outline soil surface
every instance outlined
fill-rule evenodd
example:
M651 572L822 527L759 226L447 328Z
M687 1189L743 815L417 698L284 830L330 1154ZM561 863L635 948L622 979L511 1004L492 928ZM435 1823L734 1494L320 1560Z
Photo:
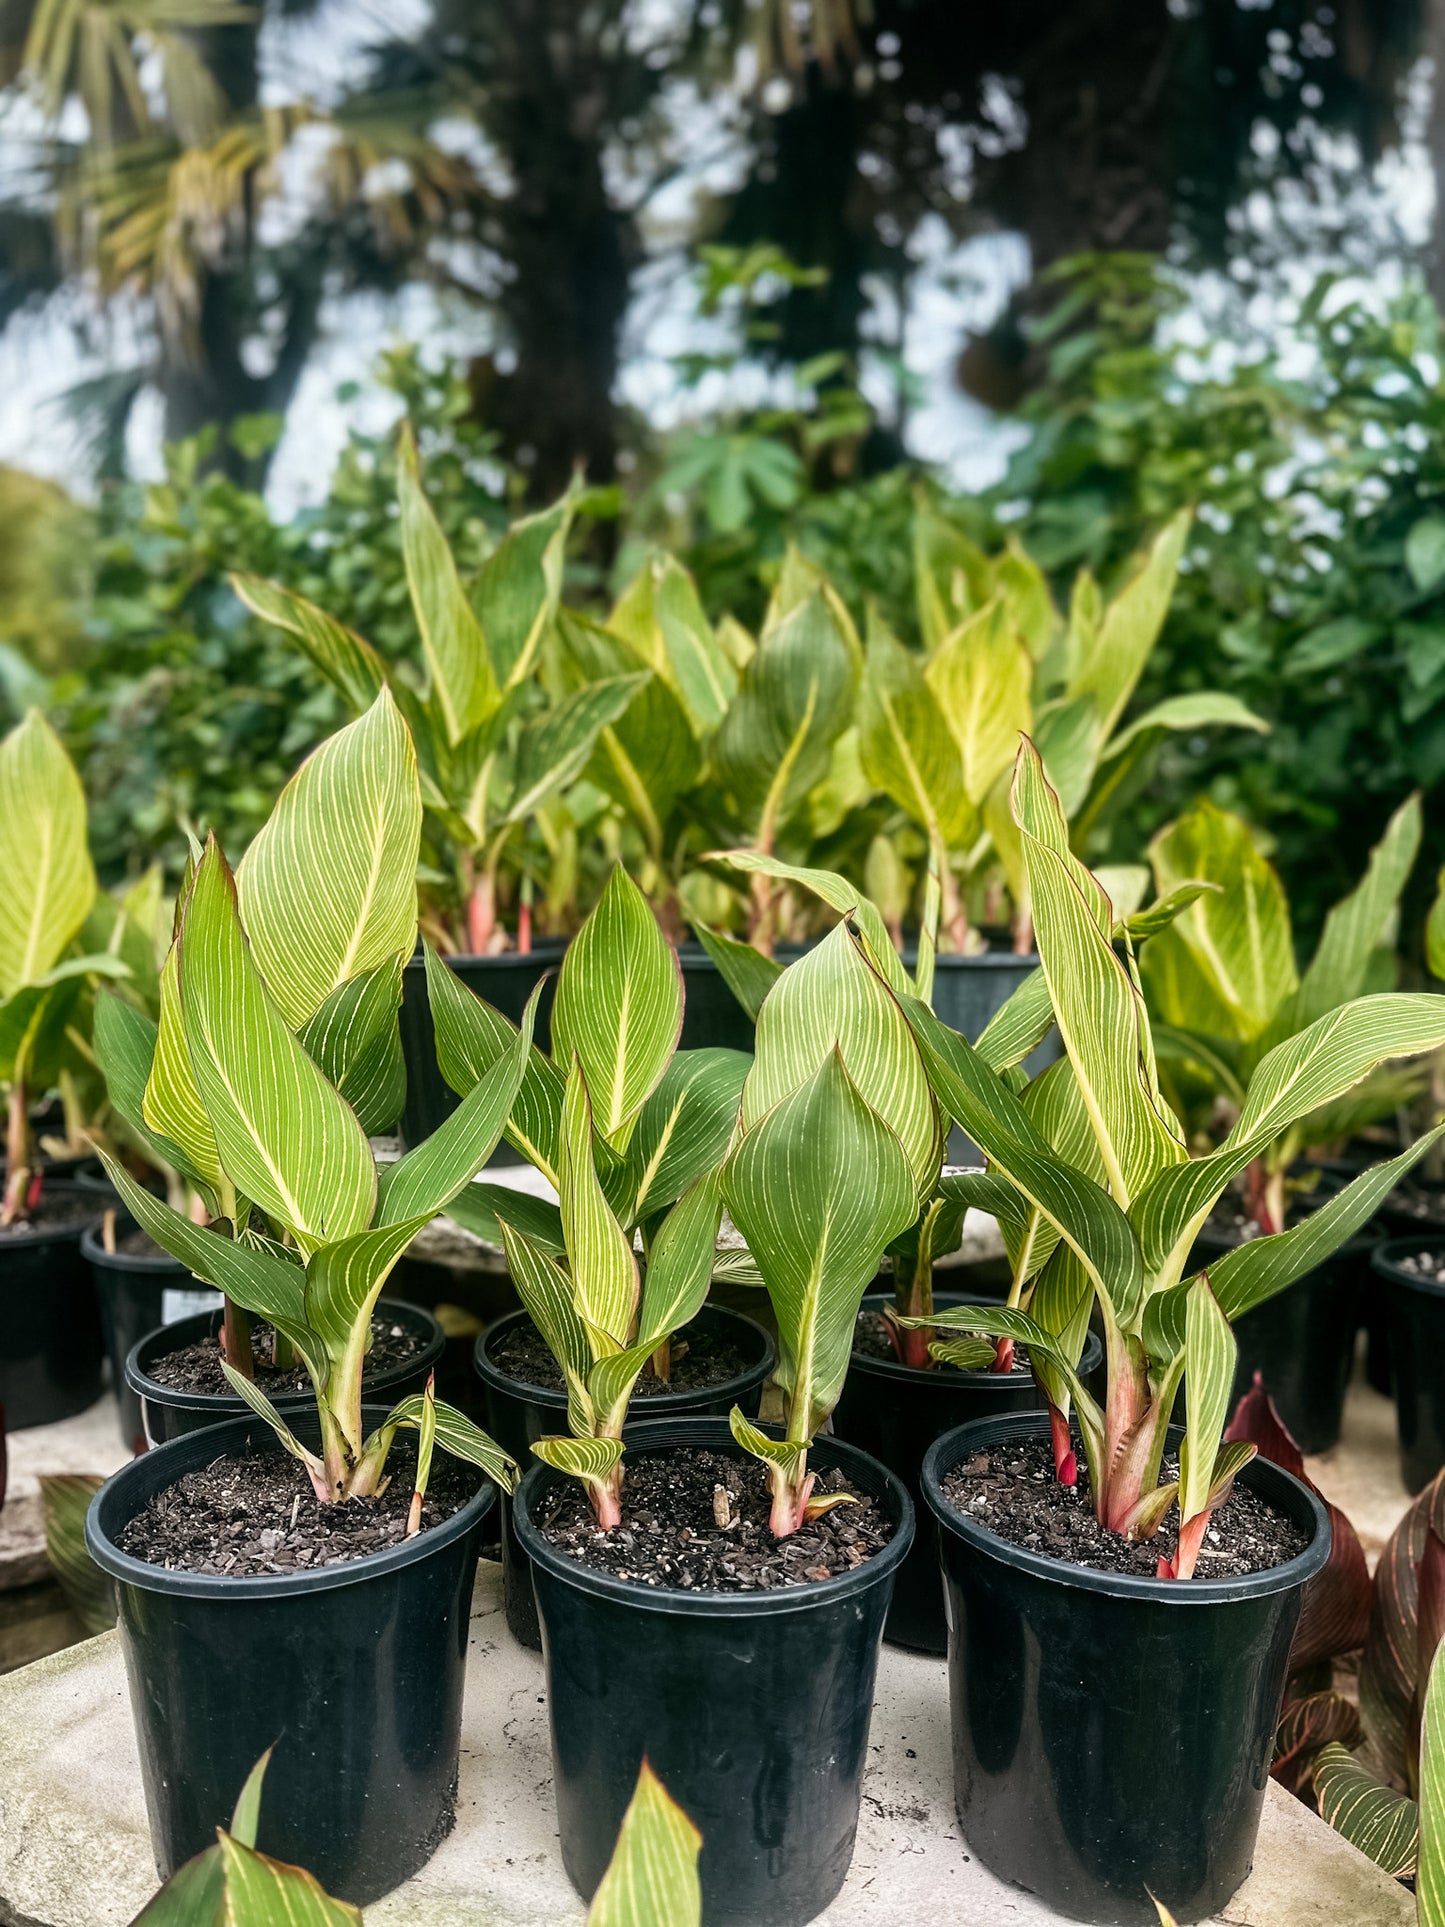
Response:
M865 1307L858 1316L852 1350L855 1356L898 1363L898 1355L890 1339L888 1321L882 1313ZM1026 1373L1030 1370L1026 1347L1015 1344L1011 1372ZM943 1371L953 1371L963 1369L933 1360L931 1368ZM950 1339L966 1335L952 1331L942 1330L936 1333L937 1338ZM978 1369L991 1370L989 1362L985 1361ZM994 1340L985 1340L992 1355Z
M148 1376L166 1387L186 1392L231 1394L231 1388L222 1370L219 1337L215 1335L155 1358L146 1369ZM372 1344L364 1370L363 1383L418 1356L426 1344L425 1335L379 1311L372 1317ZM258 1384L270 1395L310 1389L310 1378L301 1363L279 1371L272 1367L274 1332L266 1321L255 1320L252 1327L252 1350Z
M0 1239L22 1235L79 1229L97 1220L103 1212L104 1200L96 1195L67 1195L44 1190L36 1207L22 1220L10 1226L0 1226Z
M671 1377L667 1383L658 1378L649 1363L638 1380L632 1396L645 1399L671 1393L698 1391L737 1378L753 1362L733 1340L690 1324L673 1336ZM529 1319L519 1322L487 1347L487 1355L498 1369L523 1384L561 1392L566 1390L563 1374L541 1334Z
M643 1585L685 1590L732 1593L763 1591L822 1581L852 1570L886 1546L893 1529L873 1499L837 1506L783 1541L774 1538L768 1526L770 1499L765 1471L759 1462L688 1448L624 1461L623 1520L611 1533L601 1533L581 1483L568 1478L550 1494L551 1509L536 1521L545 1538L559 1551L588 1566ZM841 1472L821 1469L814 1494L850 1490Z
M115 1243L116 1252L127 1256L152 1260L158 1260L174 1265L179 1263L147 1234L136 1226L116 1236Z
M1404 1273L1435 1283L1445 1283L1445 1251L1424 1251L1405 1255L1393 1261L1395 1268Z
M219 1458L156 1495L117 1537L120 1549L146 1562L190 1573L242 1577L289 1572L342 1563L386 1549L404 1538L414 1481L415 1451L410 1441L399 1437L387 1461L392 1477L381 1498L320 1504L300 1463L280 1450ZM423 1530L448 1520L476 1489L477 1474L439 1452L435 1455L422 1515Z
M944 1480L944 1491L953 1507L1014 1545L1099 1571L1154 1578L1160 1556L1173 1556L1177 1540L1178 1512L1173 1510L1153 1539L1132 1542L1105 1530L1094 1518L1090 1505L1087 1468L1081 1456L1078 1485L1066 1488L1057 1482L1049 1440L1040 1438L1016 1441L957 1466ZM1238 1481L1223 1506L1214 1509L1196 1567L1197 1578L1234 1578L1274 1568L1299 1555L1309 1543L1308 1534ZM1165 1459L1163 1483L1178 1476L1177 1460Z

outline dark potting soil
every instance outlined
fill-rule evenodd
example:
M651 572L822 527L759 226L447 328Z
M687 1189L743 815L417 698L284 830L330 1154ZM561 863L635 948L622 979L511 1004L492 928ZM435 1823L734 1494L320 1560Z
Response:
M1405 1255L1393 1261L1397 1270L1436 1284L1445 1283L1445 1252L1424 1251Z
M19 1235L78 1229L98 1219L104 1202L96 1197L72 1196L43 1191L37 1205L22 1219L9 1226L0 1226L0 1240Z
M898 1355L889 1336L888 1322L884 1314L865 1307L858 1315L852 1350L856 1356L898 1363ZM1030 1370L1026 1346L1015 1345L1011 1372L1026 1373ZM933 1368L943 1371L954 1371L960 1368L933 1360ZM951 1339L962 1334L942 1330L936 1336ZM986 1340L991 1356L993 1349L993 1340ZM988 1359L978 1369L991 1369Z
M648 1364L635 1386L634 1396L645 1399L671 1393L701 1390L733 1379L747 1369L749 1361L737 1343L711 1332L687 1327L672 1340L671 1378L664 1383ZM563 1374L541 1334L529 1320L520 1321L488 1348L489 1357L502 1372L523 1384L561 1392L566 1390Z
M219 1337L215 1335L155 1358L147 1368L148 1375L162 1385L185 1392L230 1394L231 1388L222 1370ZM372 1342L362 1382L416 1357L425 1346L425 1336L378 1311L372 1318ZM256 1368L256 1381L269 1395L310 1389L310 1379L301 1363L278 1371L272 1365L274 1332L266 1321L256 1320L252 1328L252 1352Z
M316 1499L302 1465L279 1449L218 1458L154 1496L118 1535L119 1549L152 1564L197 1574L244 1577L310 1569L350 1561L385 1549L403 1539L413 1490L415 1452L400 1438L387 1459L391 1480L380 1497L323 1504ZM439 1452L434 1458L422 1515L423 1531L450 1518L476 1489L477 1474Z
M144 1231L138 1228L133 1228L115 1237L116 1252L127 1256L173 1263L177 1262Z
M1177 1543L1178 1515L1174 1510L1152 1540L1129 1541L1101 1527L1091 1511L1087 1468L1081 1457L1078 1484L1069 1488L1057 1482L1049 1440L1038 1438L1017 1441L958 1465L944 1480L944 1492L955 1509L1013 1544L1072 1564L1106 1572L1153 1578L1160 1556L1172 1557ZM1231 1578L1271 1569L1299 1555L1308 1545L1308 1534L1248 1488L1237 1482L1224 1505L1214 1510L1196 1566L1196 1578ZM1178 1476L1177 1460L1165 1460L1163 1482Z
M892 1536L892 1526L871 1497L836 1507L787 1538L776 1540L769 1529L770 1494L762 1465L706 1450L683 1449L624 1461L623 1519L611 1532L601 1532L581 1484L569 1479L551 1492L550 1508L536 1523L554 1548L590 1567L651 1587L729 1593L764 1591L822 1581L850 1571L881 1550ZM851 1490L841 1471L820 1469L815 1495Z

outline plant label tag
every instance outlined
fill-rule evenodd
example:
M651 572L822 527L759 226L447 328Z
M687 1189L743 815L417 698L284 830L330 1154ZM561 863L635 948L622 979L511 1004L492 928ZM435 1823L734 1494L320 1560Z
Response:
M167 1287L162 1292L161 1322L164 1327L194 1315L221 1309L225 1301L221 1293L205 1290Z

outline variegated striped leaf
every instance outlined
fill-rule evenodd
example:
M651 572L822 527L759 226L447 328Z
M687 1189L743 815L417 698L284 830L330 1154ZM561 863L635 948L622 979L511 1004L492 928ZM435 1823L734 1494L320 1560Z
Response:
M387 684L386 664L371 646L306 599L276 583L251 575L236 573L230 577L231 585L242 602L262 619L295 636L310 659L359 714L370 708Z
M361 1378L371 1339L371 1317L385 1281L403 1252L434 1214L427 1210L406 1219L393 1221L322 1246L311 1255L305 1272L306 1321L323 1345L330 1365L325 1400L355 1456L361 1453Z
M773 1476L786 1487L795 1487L800 1483L806 1463L807 1441L791 1437L782 1440L776 1439L749 1420L735 1405L729 1413L730 1430L736 1443L770 1469L770 1484L775 1483Z
M755 1021L766 995L784 967L773 958L765 956L751 945L695 921L692 926L699 941L748 1017Z
M1210 1287L1208 1276L1201 1274L1188 1291L1185 1309L1184 1368L1188 1397L1188 1422L1180 1453L1180 1511L1184 1524L1210 1507L1215 1464L1228 1415L1238 1350L1229 1322Z
M1313 1786L1321 1817L1347 1840L1394 1877L1408 1877L1416 1868L1420 1837L1420 1812L1416 1802L1383 1783L1369 1768L1337 1742L1323 1747L1313 1769Z
M358 1909L330 1897L309 1871L282 1863L245 1847L223 1830L218 1837L225 1878L224 1927L362 1927Z
M680 1807L672 1800L644 1757L634 1793L626 1810L614 1855L592 1900L586 1927L701 1927L701 1892L697 1869L701 1835Z
M1439 1646L1431 1663L1422 1713L1419 1774L1419 1839L1416 1881L1417 1927L1445 1927L1445 1646Z
M438 1068L451 1089L464 1096L514 1044L518 1027L470 990L427 943L424 950L429 1002L436 1039ZM560 1124L564 1079L534 1043L528 1053L527 1066L505 1133L508 1142L555 1185L558 1177Z
M593 1415L593 1430L600 1437L620 1437L626 1420L630 1399L637 1381L656 1350L655 1345L639 1342L619 1351L609 1352L596 1359L588 1375L587 1387Z
M703 1307L711 1279L721 1212L721 1168L711 1168L693 1182L670 1211L651 1244L644 1277L638 1325L640 1341L651 1350L684 1325Z
M597 1131L615 1149L625 1152L641 1107L656 1087L676 1047L682 1024L683 991L679 962L645 897L620 864L612 872L600 899L569 946L561 968L551 1020L554 1061L563 1071L575 1055L583 1067Z
M623 1225L634 1224L673 1203L703 1173L722 1162L737 1122L742 1090L753 1059L746 1053L717 1048L676 1052L656 1089L643 1105L623 1163L603 1178L604 1188Z
M297 1034L308 1054L354 1110L368 1135L379 1134L396 1124L406 1097L406 1067L400 1039L398 1014L402 991L402 958L398 955L336 987Z
M179 1171L205 1193L210 1215L216 1215L217 1203L204 1177L192 1168L182 1148L170 1138L151 1130L144 1117L144 1098L155 1055L157 1029L155 1021L113 992L105 992L96 998L93 1040L95 1052L114 1111L156 1156Z
M778 1377L790 1396L789 1437L807 1442L835 1405L849 1362L858 1307L886 1246L912 1223L919 1205L916 1181L904 1146L851 1082L841 1051L832 1048L812 1075L750 1124L723 1168L724 1199L765 1281L779 1326L781 1357Z
M994 1071L1002 1072L1022 1063L1048 1035L1054 1024L1054 1015L1046 978L1041 968L1035 968L994 1014L976 1041L977 1053Z
M486 637L496 677L504 692L519 686L534 673L542 642L559 606L565 562L565 547L575 507L575 494L571 488L558 502L535 514L514 522L482 565L475 583L474 602Z
M627 1347L634 1335L640 1295L640 1278L631 1242L611 1210L597 1176L592 1151L593 1116L587 1079L579 1061L574 1055L564 1094L558 1184L561 1215L576 1309L589 1332L605 1336L606 1349Z
M423 1214L429 1217L442 1210L469 1184L494 1151L517 1098L528 1059L542 987L539 983L529 998L519 1030L511 1045L428 1139L384 1170L379 1181L377 1223L388 1224Z
M353 1235L369 1224L376 1200L376 1175L367 1140L355 1115L325 1079L288 1028L250 961L238 916L234 880L213 838L195 877L179 942L177 976L186 1047L226 1173L237 1188L290 1231L304 1254Z
M19 987L45 978L84 923L96 894L96 879L88 847L86 805L80 779L53 729L37 709L30 709L21 723L0 742L0 957L0 998L9 998Z
M237 1372L223 1357L220 1361L222 1373L231 1391L269 1427L283 1448L305 1466L318 1497L340 1498L341 1493L328 1478L324 1461L302 1444L291 1430L273 1403L254 1381Z
M1072 697L1087 693L1096 698L1100 720L1100 742L1109 739L1139 680L1166 618L1193 511L1179 510L1140 555L1137 570L1125 587L1109 604L1098 627L1073 664L1067 693Z
M1032 661L1002 599L996 599L946 634L928 661L926 678L960 752L965 794L978 811L995 783L1013 765L1021 733L1028 733L1032 725Z
M446 740L454 745L483 723L500 707L501 695L485 635L462 586L449 546L423 491L415 440L408 425L403 428L399 447L398 488L403 555L412 603L430 676L432 697L443 721Z
M684 706L695 737L704 738L719 726L738 689L737 673L721 648L706 617L694 581L685 568L670 555L648 560L615 606L607 626L667 683Z
M791 1092L799 1090L837 1052L853 1089L897 1138L907 1156L920 1202L933 1191L942 1157L943 1132L923 1063L895 996L865 959L846 925L841 924L783 973L759 1013L753 1067L743 1088L742 1123L749 1130Z
M1027 1346L1035 1372L1042 1364L1055 1373L1070 1395L1091 1464L1103 1464L1104 1422L1099 1407L1077 1376L1076 1361L1068 1356L1060 1340L1029 1315L1010 1306L995 1304L950 1307L925 1318L900 1318L898 1322L906 1327L1006 1337Z
M619 1464L624 1450L620 1440L613 1438L548 1436L532 1443L531 1450L535 1456L550 1466L580 1480L590 1488L605 1485Z
M412 1394L398 1403L389 1414L382 1429L420 1429L425 1421L425 1408L430 1402L435 1444L451 1456L479 1467L506 1493L514 1492L519 1473L515 1460L459 1410L442 1400L428 1400L425 1394Z
M531 1195L506 1185L474 1182L453 1198L448 1208L448 1215L475 1235L498 1248L502 1245L501 1219L505 1219L552 1256L561 1256L565 1250L559 1209L553 1201Z
M844 917L856 923L866 951L876 970L898 995L912 994L914 989L890 939L886 924L876 906L853 883L831 871L794 865L755 851L736 849L715 853L716 859L746 874L761 874L794 883L806 889Z
M571 1281L550 1253L500 1214L498 1220L509 1272L523 1305L551 1351L567 1384L569 1404L568 1423L575 1436L589 1436L594 1430L594 1417L586 1383L594 1360L587 1331L575 1307Z
M185 1037L178 984L179 944L173 944L161 971L158 1027L152 1061L142 1100L143 1120L150 1130L179 1148L186 1168L216 1197L220 1198L227 1185L215 1133L196 1082Z
M253 841L237 874L242 918L260 974L290 1027L300 1029L341 985L394 959L410 958L416 942L416 871L423 810L412 738L387 689L365 714L320 745L285 786L266 825Z
M864 774L924 830L931 848L940 853L959 848L975 835L978 816L965 787L961 749L937 697L918 660L904 649L874 615L870 621L859 707L860 744Z
M519 734L510 799L501 820L514 824L526 821L550 797L576 780L591 757L600 731L620 718L648 680L646 674L616 676L593 682L523 725Z
M1421 800L1417 791L1395 810L1379 842L1372 851L1366 873L1356 888L1330 910L1318 945L1288 1012L1281 1012L1276 1024L1293 1032L1365 990L1371 958L1389 937L1390 925L1419 850L1422 832Z

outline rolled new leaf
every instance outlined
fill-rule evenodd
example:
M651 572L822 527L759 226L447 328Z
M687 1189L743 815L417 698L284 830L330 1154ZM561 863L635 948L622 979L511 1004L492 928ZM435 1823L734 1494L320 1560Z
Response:
M592 1900L586 1927L700 1927L701 1895L696 1863L703 1839L695 1826L668 1794L644 1757L635 1790L624 1816L613 1857Z

